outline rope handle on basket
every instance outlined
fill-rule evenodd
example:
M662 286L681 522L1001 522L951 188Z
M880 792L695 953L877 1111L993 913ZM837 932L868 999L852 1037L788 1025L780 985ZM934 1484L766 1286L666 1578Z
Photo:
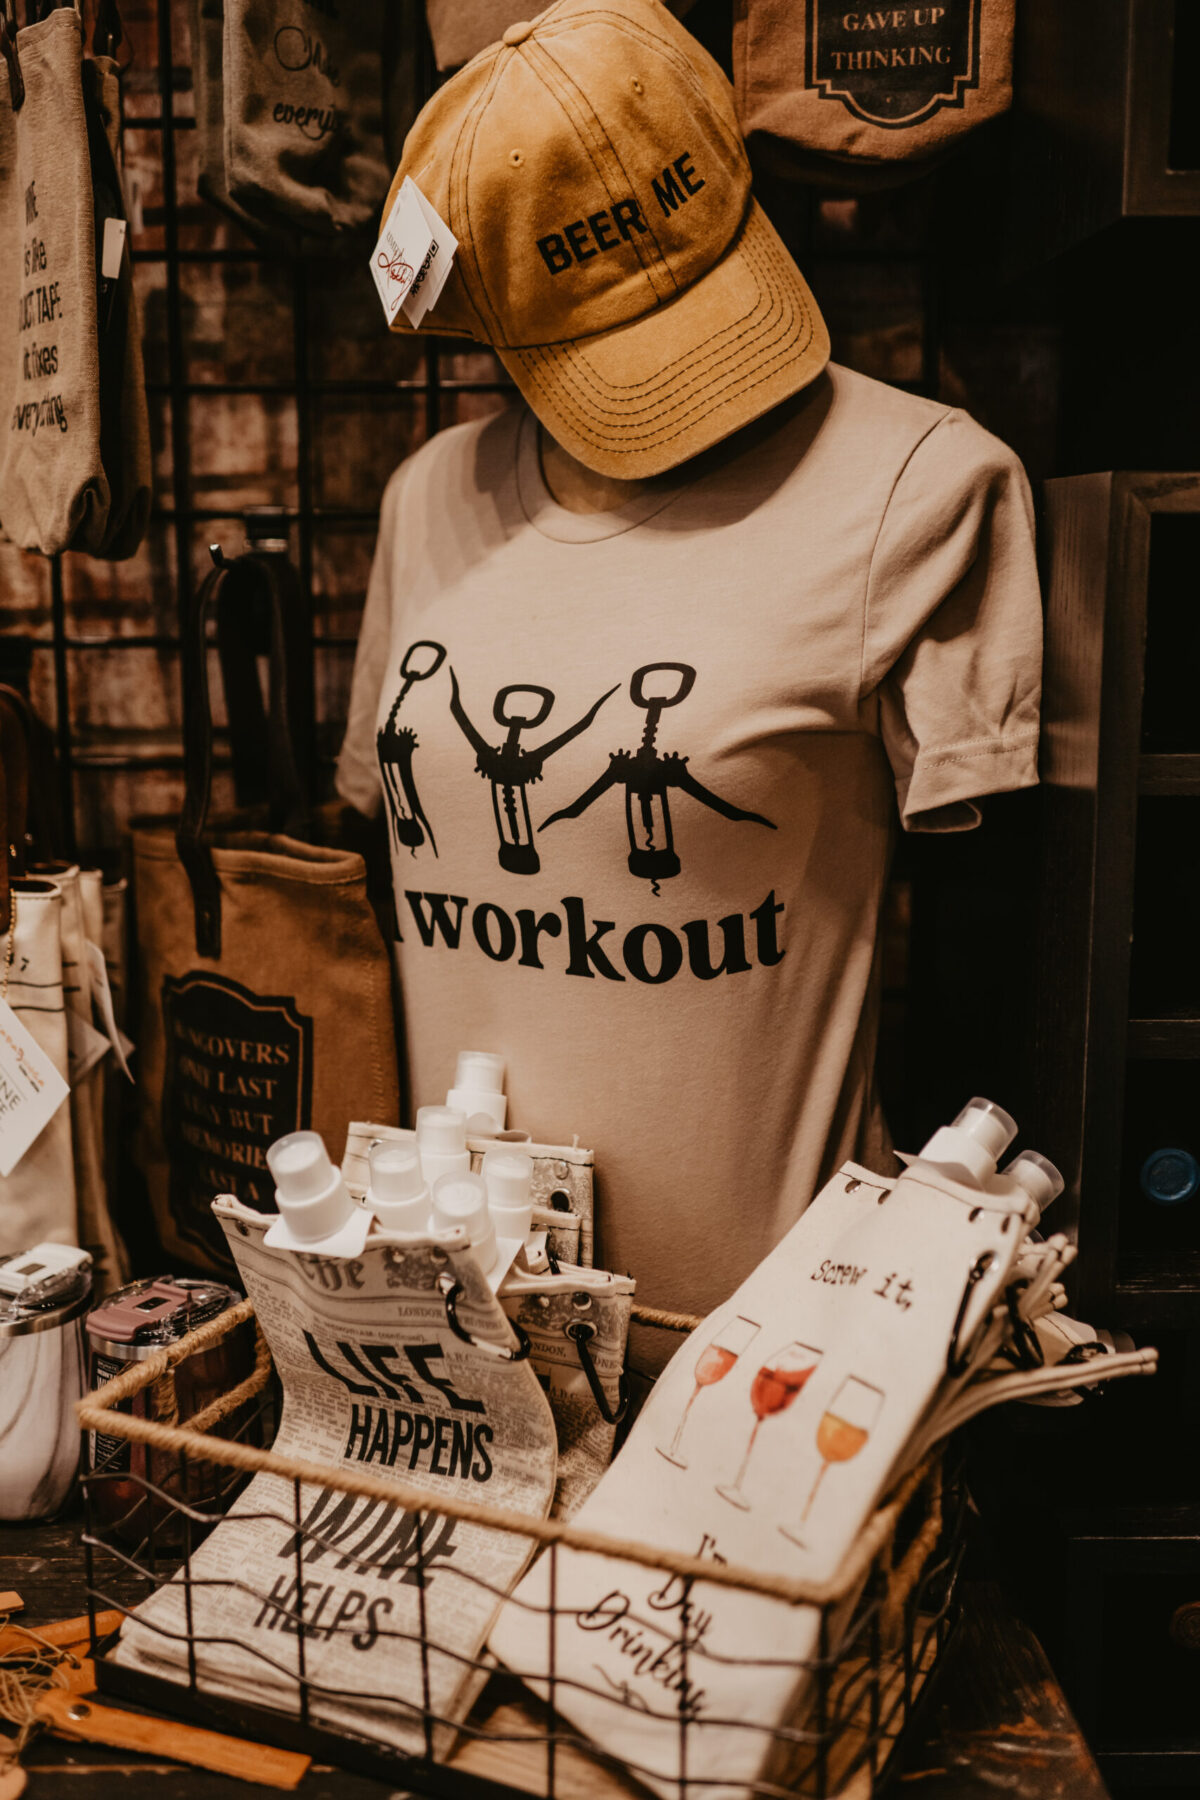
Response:
M519 1324L509 1321L518 1341L516 1348L496 1344L479 1338L462 1325L457 1315L457 1302L464 1290L463 1285L452 1273L445 1271L437 1277L437 1286L442 1298L449 1328L460 1340L502 1362L515 1363L526 1360L531 1354L532 1346L530 1338Z
M898 1563L894 1561L895 1542L894 1535L887 1551L888 1568L885 1595L881 1611L881 1629L884 1643L894 1642L898 1638L905 1608L940 1537L943 1525L943 1469L939 1456L926 1471L929 1493L928 1510L919 1530Z
M125 1370L76 1403L76 1414L82 1429L109 1433L124 1440L207 1460L246 1473L266 1472L418 1512L430 1508L430 1492L362 1470L336 1467L253 1447L237 1439L203 1435L211 1414L208 1408L180 1426L170 1426L116 1408L157 1379L164 1370L217 1343L243 1320L255 1317L248 1299ZM785 1601L823 1607L839 1603L858 1589L872 1567L885 1558L903 1511L931 1478L930 1462L909 1472L868 1521L832 1576L820 1581L791 1578L745 1565L725 1564L578 1527L570 1521L544 1518L482 1500L453 1496L438 1501L438 1511L486 1527L629 1562L643 1567ZM257 1374L222 1398L227 1407L245 1398ZM907 1577L904 1563L896 1577L897 1587ZM271 1363L268 1355L262 1359L263 1381Z

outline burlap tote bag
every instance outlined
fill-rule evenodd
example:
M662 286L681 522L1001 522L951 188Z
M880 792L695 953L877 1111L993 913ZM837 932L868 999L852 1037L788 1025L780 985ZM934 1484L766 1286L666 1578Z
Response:
M76 541L94 542L104 535L111 495L101 456L93 197L81 73L82 27L74 7L58 8L39 23L13 32L13 0L0 0L6 6L9 53L0 63L0 316L7 328L0 350L0 522L6 535L24 548L54 554Z
M291 754L283 589L272 577L271 558L248 556L215 572L193 602L183 628L185 803L177 830L145 829L134 833L134 888L141 980L138 1157L165 1252L198 1269L229 1271L229 1254L209 1208L216 1193L229 1192L260 1212L275 1205L264 1152L276 1137L312 1126L332 1145L343 1142L351 1119L367 1109L389 1122L398 1117L399 1089L388 956L366 893L366 866L358 855L308 845L280 831L214 831L207 826L213 760L205 642L207 619L223 605L242 617L265 605L272 619L268 743L262 746L276 819L286 820L297 785Z
M915 172L977 125L1007 110L1011 102L1013 0L943 0L939 5L855 10L828 0L734 0L734 82L739 119L752 156L770 169L867 186Z

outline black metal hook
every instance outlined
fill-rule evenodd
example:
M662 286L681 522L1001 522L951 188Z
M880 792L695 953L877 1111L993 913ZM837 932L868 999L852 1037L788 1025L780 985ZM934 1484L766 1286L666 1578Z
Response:
M442 1296L448 1325L453 1333L462 1341L502 1362L513 1363L524 1361L530 1356L532 1347L531 1340L521 1326L514 1321L510 1322L519 1342L515 1349L478 1338L463 1326L457 1317L457 1302L464 1290L461 1282L451 1271L445 1271L437 1277L437 1287Z
M964 1318L974 1289L995 1259L993 1251L989 1250L984 1252L977 1258L968 1275L953 1325L947 1357L947 1374L955 1379L965 1372L969 1364L969 1351L964 1351L960 1348L959 1339Z
M620 1425L628 1411L630 1396L626 1373L622 1370L618 1382L618 1399L616 1409L611 1408L590 1351L589 1342L596 1334L596 1326L585 1320L572 1320L565 1327L566 1335L575 1343L582 1368L601 1416L610 1425Z

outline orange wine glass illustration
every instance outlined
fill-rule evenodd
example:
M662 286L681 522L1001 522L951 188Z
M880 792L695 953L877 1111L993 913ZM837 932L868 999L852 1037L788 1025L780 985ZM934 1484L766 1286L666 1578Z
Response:
M756 1419L736 1479L732 1484L721 1485L715 1490L723 1499L742 1510L749 1510L750 1503L743 1494L742 1485L763 1419L784 1413L801 1393L820 1362L822 1351L794 1340L782 1348L762 1365L755 1376L750 1391L750 1403Z
M842 1383L818 1424L815 1443L822 1462L799 1521L801 1529L808 1519L825 1475L833 1464L846 1462L854 1458L867 1443L885 1397L881 1390L855 1377L848 1377ZM800 1531L780 1527L782 1534L802 1547L808 1547Z
M760 1329L757 1323L740 1316L736 1316L720 1328L701 1353L695 1366L693 1391L681 1415L669 1447L656 1446L660 1455L678 1467L687 1469L688 1463L680 1454L680 1446L691 1409L701 1391L718 1383L728 1374Z

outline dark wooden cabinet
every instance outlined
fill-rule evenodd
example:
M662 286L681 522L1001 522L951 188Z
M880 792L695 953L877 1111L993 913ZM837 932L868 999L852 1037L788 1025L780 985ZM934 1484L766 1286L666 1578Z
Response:
M1145 1158L1168 1147L1200 1159L1200 474L1114 473L1053 480L1046 487L1047 604L1043 760L1045 836L1038 981L1036 1084L1041 1139L1062 1164L1069 1183L1055 1223L1079 1229L1077 1304L1083 1316L1134 1329L1200 1326L1200 1196L1169 1206L1154 1203L1142 1189Z
M1013 171L1008 256L1017 268L1050 258L1123 219L1200 214L1200 113L1195 96L1200 64L1200 10L1193 0L1090 0L1087 5L1061 0L1035 0L1018 8L1014 55Z

